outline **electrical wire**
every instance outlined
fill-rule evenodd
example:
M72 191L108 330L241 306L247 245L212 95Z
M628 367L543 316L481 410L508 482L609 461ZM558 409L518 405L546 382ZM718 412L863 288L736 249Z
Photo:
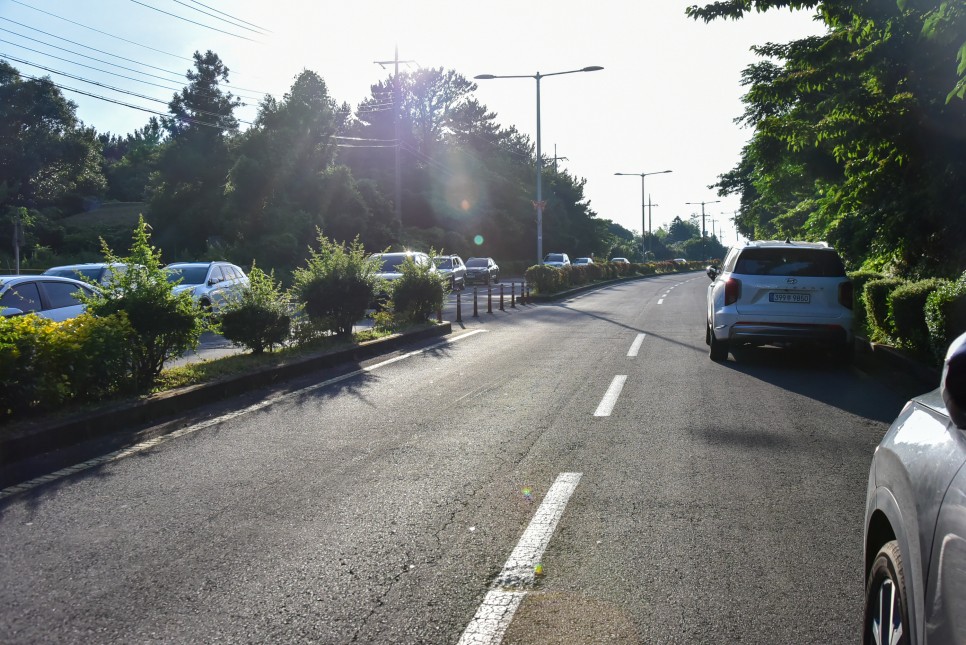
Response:
M221 11L220 11L197 0L190 0L195 4L197 4L201 6L228 17L239 22L247 24L262 30L268 33L273 33L269 30L253 23L244 20Z
M192 58L188 58L148 46L138 42L126 39L104 31L97 29L38 8L19 0L8 0L11 2L53 17L84 28L131 44L176 58L190 62L194 62Z
M256 43L259 42L247 37L210 26L178 15L152 6L138 0L129 0L132 2L163 14L171 16L189 23L193 24L215 31L222 33L241 39Z
M171 82L174 79L169 79L146 72L107 61L46 42L0 27L0 31L8 32L22 38L45 46L108 65L150 77ZM59 58L46 52L32 49L24 45L10 41L0 39L0 42L5 42L21 48L30 51L85 67L131 80L176 90L181 89L158 85L137 79L134 79L79 63L69 59ZM171 74L183 79L185 75L150 65L103 51L88 47L80 43L75 43L66 39L62 39L82 47L137 64ZM260 100L261 97L249 96L238 94L238 96L252 100Z
M220 17L216 15L191 6L181 0L172 0L176 3L188 8L231 25L261 35L265 35L265 31L258 29L254 29Z

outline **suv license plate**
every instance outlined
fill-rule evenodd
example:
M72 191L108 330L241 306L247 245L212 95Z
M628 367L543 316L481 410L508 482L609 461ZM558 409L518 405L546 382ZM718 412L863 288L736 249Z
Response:
M793 303L810 304L810 294L794 293L773 293L769 293L769 301L777 303Z

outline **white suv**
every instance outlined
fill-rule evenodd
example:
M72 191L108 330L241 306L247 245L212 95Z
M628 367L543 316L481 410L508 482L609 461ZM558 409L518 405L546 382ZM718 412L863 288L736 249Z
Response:
M708 267L708 274L713 282L708 288L706 338L712 361L726 360L730 347L742 344L771 345L813 344L831 348L841 363L850 362L854 352L853 321L853 288L838 254L825 243L786 241L757 241L730 248L722 267Z
M174 292L190 291L191 295L204 309L216 311L230 298L240 297L243 292L249 285L249 279L241 268L227 262L210 262L174 263L165 266L168 282L175 283Z

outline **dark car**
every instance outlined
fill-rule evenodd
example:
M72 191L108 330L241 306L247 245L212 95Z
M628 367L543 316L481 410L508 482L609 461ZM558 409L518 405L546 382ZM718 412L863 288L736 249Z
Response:
M867 489L864 542L866 583L863 640L866 645L885 643L966 643L966 467L966 333L954 340L947 353L940 387L907 403L874 452Z
M492 258L488 257L477 258L476 256L466 261L466 284L480 283L487 285L494 283L499 283L499 267Z

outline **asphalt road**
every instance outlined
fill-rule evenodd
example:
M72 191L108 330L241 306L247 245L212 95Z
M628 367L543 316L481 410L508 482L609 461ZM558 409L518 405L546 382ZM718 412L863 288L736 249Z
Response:
M196 413L175 434L131 454L60 478L0 503L0 641L15 643L268 643L444 643L491 642L518 643L852 643L860 636L863 502L872 451L909 394L908 383L873 376L865 367L835 368L823 356L764 349L744 352L720 364L708 360L703 329L706 276L671 275L604 288L557 304L534 306L465 322L451 338L308 381L296 392L267 399L258 393Z

